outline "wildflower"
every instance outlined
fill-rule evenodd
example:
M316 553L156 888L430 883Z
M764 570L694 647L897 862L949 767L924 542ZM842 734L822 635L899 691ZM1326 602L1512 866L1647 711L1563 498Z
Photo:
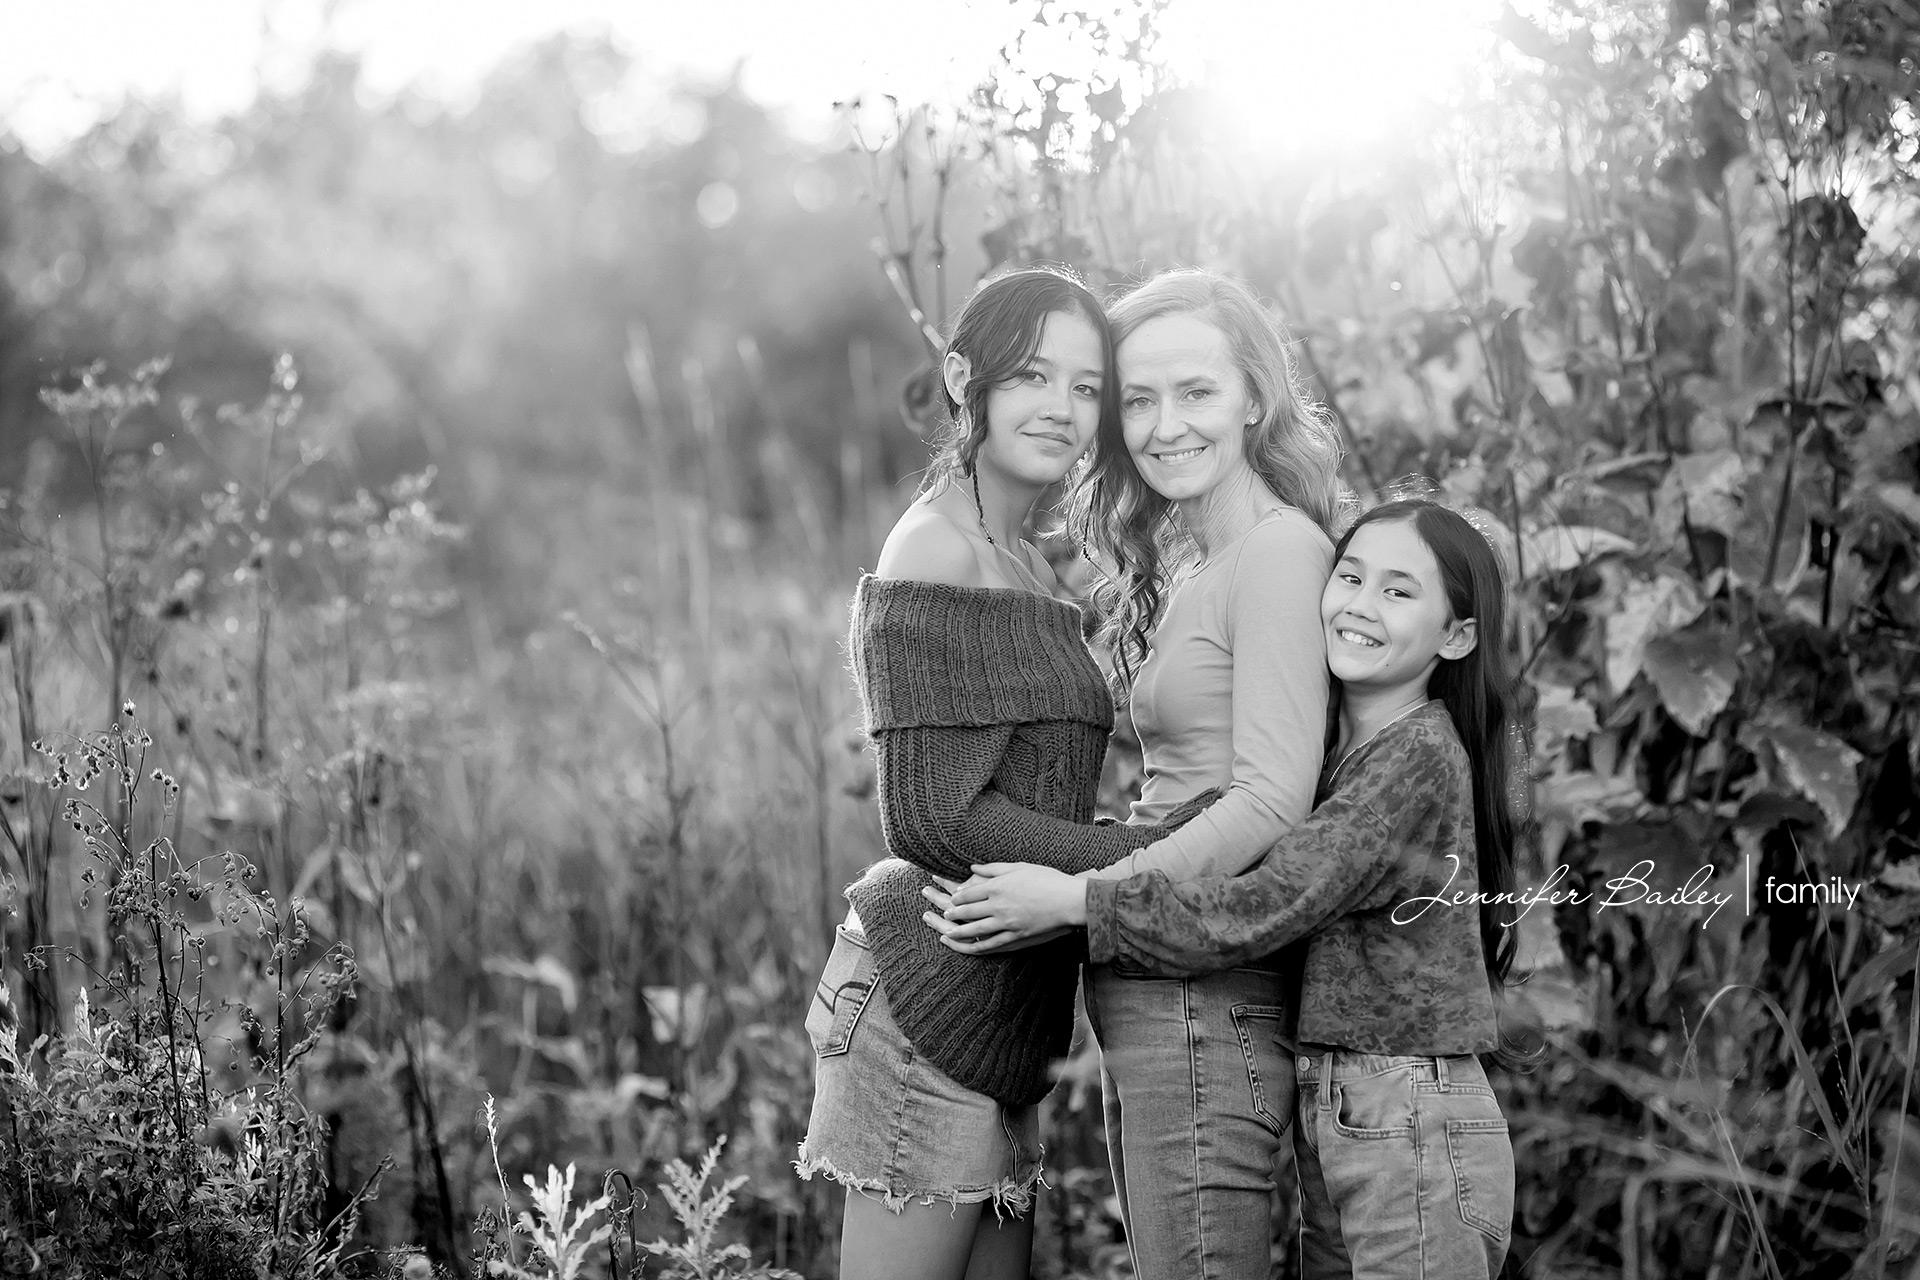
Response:
M123 704L122 711L124 715L130 717L135 714L135 704L132 700L128 700Z

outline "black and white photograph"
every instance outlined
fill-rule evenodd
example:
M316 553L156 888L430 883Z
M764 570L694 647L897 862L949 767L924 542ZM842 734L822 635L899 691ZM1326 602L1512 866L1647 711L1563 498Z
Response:
M94 1280L1920 1280L1920 3L1889 0L0 0L0 1278Z

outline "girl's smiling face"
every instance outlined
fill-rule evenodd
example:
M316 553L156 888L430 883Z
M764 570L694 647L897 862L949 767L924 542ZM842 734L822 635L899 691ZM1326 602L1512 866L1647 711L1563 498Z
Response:
M1323 592L1322 611L1330 672L1345 684L1381 688L1418 685L1422 689L1440 658L1456 659L1472 651L1478 636L1474 619L1454 620L1438 563L1410 520L1389 520L1363 525L1352 535Z
M992 389L986 403L987 430L978 459L1021 482L1043 486L1059 482L1091 443L1100 417L1101 385L1106 374L1102 338L1091 322L1076 311L1059 311L1045 317L1035 353L1024 367ZM945 372L956 400L961 397L970 371L963 356L949 355Z

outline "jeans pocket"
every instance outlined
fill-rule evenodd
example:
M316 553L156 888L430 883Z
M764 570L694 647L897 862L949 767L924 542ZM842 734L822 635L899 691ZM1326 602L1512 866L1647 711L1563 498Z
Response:
M1411 1138L1415 1128L1412 1068L1398 1068L1373 1075L1333 1081L1333 1129L1344 1137L1361 1139ZM1322 1070L1330 1069L1332 1063L1323 1063Z
M1280 1038L1285 1010L1278 1006L1235 1004L1230 1012L1244 1054L1255 1113L1276 1136L1283 1136L1292 1120L1296 1095L1296 1071L1293 1054L1282 1045Z
M1506 1241L1511 1229L1515 1190L1515 1170L1508 1123L1503 1119L1449 1119L1446 1124L1448 1150L1453 1170L1458 1204L1463 1221L1496 1241Z
M875 967L871 951L863 939L842 926L836 932L836 941L819 982L805 1022L806 1031L818 1057L825 1058L845 1053L874 988Z

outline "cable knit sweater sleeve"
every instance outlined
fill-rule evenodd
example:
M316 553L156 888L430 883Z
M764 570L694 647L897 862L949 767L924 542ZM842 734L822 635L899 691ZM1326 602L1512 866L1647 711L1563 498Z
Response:
M1081 633L1081 615L1073 605L1023 592L973 589L866 577L856 595L849 650L875 755L879 805L887 851L934 874L964 879L977 862L1029 860L1072 872L1099 868L1165 836L1170 826L1093 825L1093 805L1113 707ZM1067 722L1099 730L1093 735L1057 732Z
M886 846L891 853L940 876L967 879L973 863L1021 859L1072 873L1102 867L1165 836L1170 827L1083 823L1051 817L1016 804L992 784L992 777L1014 739L1014 725L917 727L891 730L875 734L879 805Z

